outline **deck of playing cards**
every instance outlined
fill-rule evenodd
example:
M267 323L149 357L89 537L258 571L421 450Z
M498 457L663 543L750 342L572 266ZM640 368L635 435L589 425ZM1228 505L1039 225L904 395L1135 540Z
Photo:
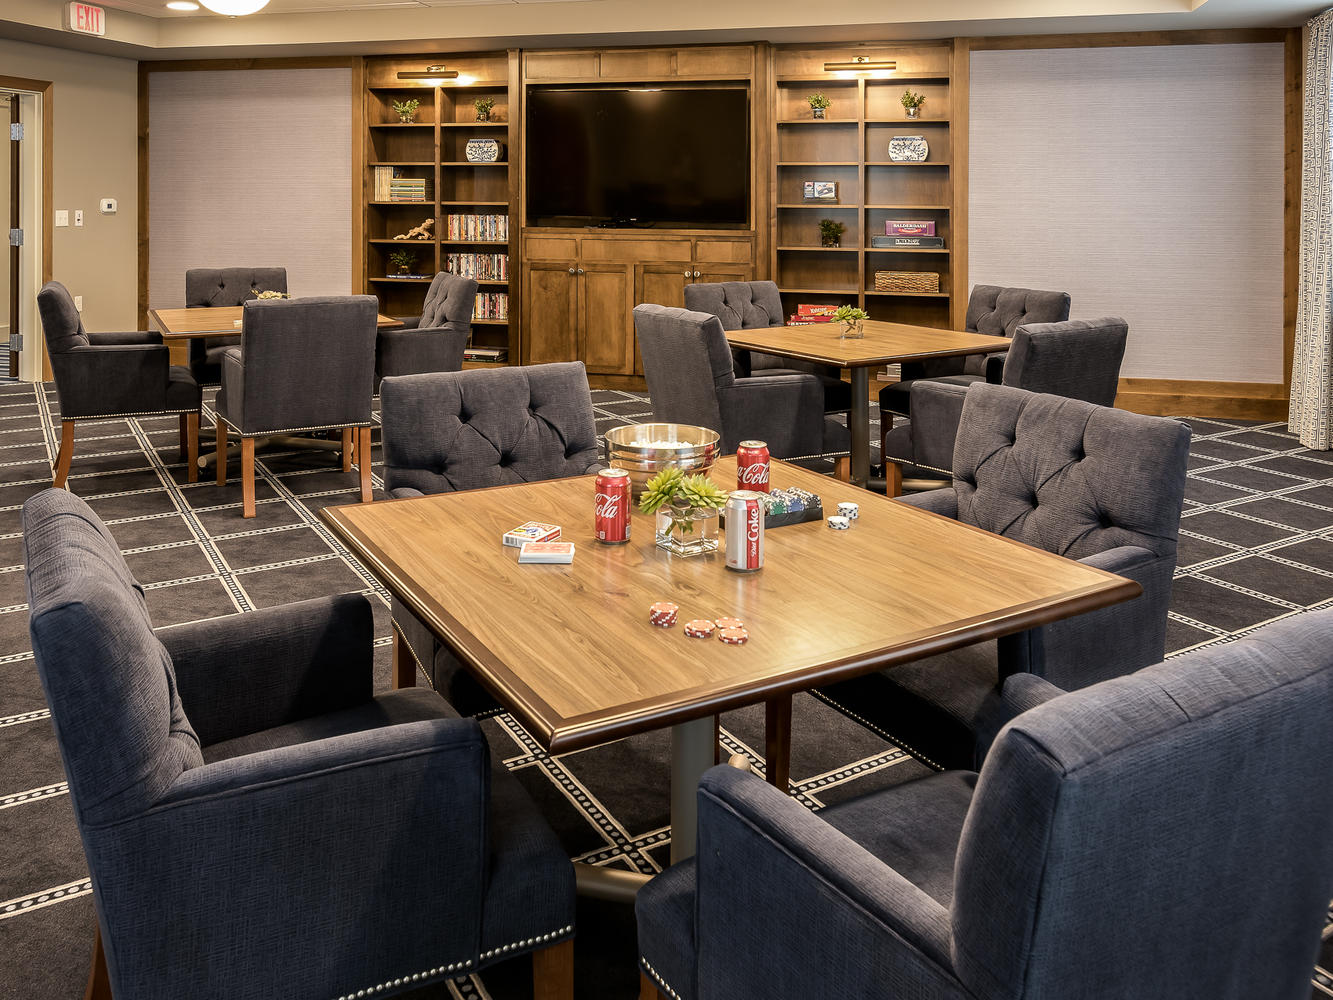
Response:
M520 548L518 563L572 563L575 549L574 543L568 542L525 542Z
M505 533L502 537L503 544L508 546L519 547L528 542L549 542L559 539L561 532L560 526L536 521L529 521Z

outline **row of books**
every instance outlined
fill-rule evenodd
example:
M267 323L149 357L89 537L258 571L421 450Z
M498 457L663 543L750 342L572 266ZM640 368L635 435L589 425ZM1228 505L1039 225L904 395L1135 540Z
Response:
M481 319L508 320L509 297L507 293L501 292L479 292L476 296L473 319Z
M456 275L482 280L508 280L508 254L452 253L445 256L445 270Z
M375 166L373 178L373 201L423 201L427 199L427 178L406 176L402 167Z
M463 357L464 361L503 363L507 361L507 348L484 347L468 345L465 349Z
M461 214L446 216L446 238L452 240L507 241L509 237L508 216L504 214Z

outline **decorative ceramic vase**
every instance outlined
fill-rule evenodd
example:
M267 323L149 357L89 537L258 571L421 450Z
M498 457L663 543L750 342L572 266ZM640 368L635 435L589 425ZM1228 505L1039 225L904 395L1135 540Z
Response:
M656 512L655 541L657 546L675 555L692 556L716 551L719 544L719 510L711 508L696 509L690 508L663 507Z
M850 319L842 322L842 329L840 337L844 339L859 339L864 337L864 319Z
M908 119L918 119L920 116L920 105L909 107L905 107L905 114Z
M497 139L467 139L465 146L465 157L468 162L497 162L500 158L501 146Z
M929 154L929 145L924 135L896 135L891 137L888 148L889 160L895 162L925 162Z
M818 107L814 107L812 110L812 117L815 119L825 119L826 115L826 109Z

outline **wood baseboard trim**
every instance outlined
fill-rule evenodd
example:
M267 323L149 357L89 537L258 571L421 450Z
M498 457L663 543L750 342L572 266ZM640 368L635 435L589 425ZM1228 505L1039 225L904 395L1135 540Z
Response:
M1131 378L1121 379L1115 405L1120 408L1144 414L1275 421L1287 419L1288 407L1287 388L1281 383L1256 383Z
M646 379L642 376L624 375L589 374L588 378L590 389L615 389L638 392L647 392Z

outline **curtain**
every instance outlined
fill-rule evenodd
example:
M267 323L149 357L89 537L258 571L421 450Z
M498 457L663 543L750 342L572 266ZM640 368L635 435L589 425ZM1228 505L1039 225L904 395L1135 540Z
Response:
M1306 27L1299 284L1289 417L1289 428L1307 448L1333 449L1333 172L1333 123L1330 112L1330 78L1333 67L1333 8L1312 19Z

